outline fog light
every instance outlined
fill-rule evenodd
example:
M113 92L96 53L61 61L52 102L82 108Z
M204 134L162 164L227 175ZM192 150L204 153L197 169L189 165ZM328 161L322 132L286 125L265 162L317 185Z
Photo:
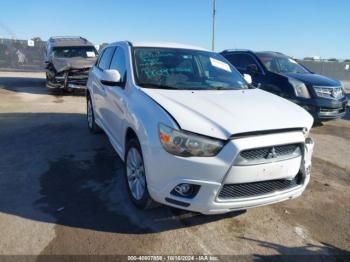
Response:
M187 193L189 193L191 189L191 185L189 184L181 184L175 187L175 191L181 195L185 196L189 194Z
M178 185L171 191L171 194L182 197L189 198L193 198L198 192L201 186L197 185L185 183L183 183Z

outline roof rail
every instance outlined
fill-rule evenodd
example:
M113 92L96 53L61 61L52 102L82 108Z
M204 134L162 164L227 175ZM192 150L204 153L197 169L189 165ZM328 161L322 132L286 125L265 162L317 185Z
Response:
M226 49L221 52L223 53L237 51L248 51L252 52L252 50L246 49Z
M80 39L86 42L87 42L87 39L80 36L53 36L55 37L50 37L49 40L50 41L52 42L58 40L58 41L61 40L69 40Z

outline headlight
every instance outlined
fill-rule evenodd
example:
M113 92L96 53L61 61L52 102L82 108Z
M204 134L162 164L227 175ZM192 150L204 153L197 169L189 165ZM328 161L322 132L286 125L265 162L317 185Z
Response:
M220 140L213 139L198 135L187 132L176 130L166 126L160 123L159 128L159 136L161 143L166 151L172 154L184 157L196 156L203 157L208 157L216 155L222 148L224 144L224 142Z
M328 98L332 97L332 90L331 88L321 87L314 87L314 89L318 97L324 97Z
M293 86L295 93L296 96L298 97L309 98L311 97L306 86L303 82L300 81L295 79L289 78L288 80L291 85Z

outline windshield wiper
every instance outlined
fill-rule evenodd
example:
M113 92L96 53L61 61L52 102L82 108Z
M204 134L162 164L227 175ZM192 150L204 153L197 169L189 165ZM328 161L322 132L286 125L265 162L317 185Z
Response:
M168 89L175 90L179 90L179 88L174 87L165 85L161 85L150 83L142 83L138 84L138 85L144 88L162 89Z
M229 87L219 86L216 86L212 87L213 89L218 90L231 90L233 89Z
M217 90L242 90L246 88L232 87L217 86L213 87L212 88L212 89Z

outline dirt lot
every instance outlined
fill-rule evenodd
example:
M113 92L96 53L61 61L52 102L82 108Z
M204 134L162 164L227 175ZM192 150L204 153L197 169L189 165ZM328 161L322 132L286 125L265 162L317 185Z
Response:
M131 205L125 193L123 165L104 134L93 135L88 132L85 119L85 99L83 95L65 95L45 87L42 74L0 73L0 254L167 254L201 254L226 255L230 254L251 255L255 258L279 254L335 255L340 254L350 255L350 110L344 119L329 122L312 130L312 136L316 142L311 183L301 198L282 203L219 216L205 216L163 207L148 211L139 211Z

